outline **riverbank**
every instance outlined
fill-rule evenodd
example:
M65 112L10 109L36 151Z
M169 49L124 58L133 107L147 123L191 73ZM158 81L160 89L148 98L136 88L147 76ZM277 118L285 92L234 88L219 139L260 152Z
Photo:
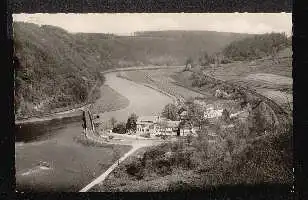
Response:
M33 117L24 119L15 120L15 124L18 125L32 123L47 121L54 119L58 119L67 118L77 115L74 113L77 112L86 108L90 105L88 104L89 100L88 99L88 101L84 103L80 105L76 105L71 108L67 109L67 107L65 108L58 108L62 111ZM182 66L153 66L147 67L141 66L143 67L135 67L119 68L108 70L101 72L101 74L105 75L109 73L116 72L124 71L145 70L165 69L174 68L178 68L180 69L184 67ZM120 97L118 93L114 95L118 97L115 98L120 98L121 104L119 107L114 107L113 105L111 109L109 109L107 104L107 106L104 106L103 104L103 108L99 107L100 111L98 112L104 112L113 111L119 109L121 109L128 105L127 101L125 104L126 100ZM110 89L107 88L107 89L103 91L100 89L101 95L104 94L108 97L113 96L110 94ZM100 86L100 88L104 87L106 87L104 82L104 84ZM97 87L97 83L94 88L93 87L91 91L92 91ZM96 102L98 101L97 99Z
M56 130L52 130L53 125L51 122L50 126L45 126L46 129L37 129L39 135L46 135L38 141L34 140L27 142L22 142L15 146L16 180L18 190L24 189L28 191L32 190L39 191L74 191L79 190L100 174L106 171L115 161L114 156L115 150L112 145L120 151L120 156L129 151L131 145L128 146L120 142L117 144L101 144L98 146L86 146L76 141L76 137L78 137L82 134L81 120L77 122L67 124L63 124ZM142 85L126 80L118 78L115 73L108 73L106 76L106 86L129 100L129 105L123 109L101 113L101 119L109 119L113 116L119 121L126 119L129 114L134 112L140 115L151 115L161 109L168 103L173 102L169 97ZM45 162L50 164L50 169L38 170L31 170L37 167L39 161ZM31 126L28 130L31 131ZM144 140L150 142L154 141ZM138 141L134 143L137 145Z

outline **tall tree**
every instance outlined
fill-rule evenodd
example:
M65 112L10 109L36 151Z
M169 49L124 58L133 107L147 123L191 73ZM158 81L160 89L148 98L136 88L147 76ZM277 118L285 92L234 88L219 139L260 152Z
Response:
M185 66L185 71L187 70L191 70L189 69L191 68L193 63L193 59L190 57L188 58L187 59L185 64L186 68Z
M209 64L210 60L210 58L208 54L206 53L208 52L203 52L202 56L199 58L199 64L202 66L207 66Z
M114 128L116 123L117 123L117 121L113 116L110 120L110 124L112 125L112 128Z
M162 112L162 116L168 119L173 120L177 120L178 118L178 110L176 106L174 104L170 103L171 104L167 104L164 108Z
M131 131L135 132L137 128L137 122L138 116L134 113L132 113L129 117L127 121L126 126L127 131Z
M189 120L193 123L191 124L198 126L200 129L201 127L206 121L204 118L204 110L202 106L198 104L194 103L193 103L188 106L188 116Z

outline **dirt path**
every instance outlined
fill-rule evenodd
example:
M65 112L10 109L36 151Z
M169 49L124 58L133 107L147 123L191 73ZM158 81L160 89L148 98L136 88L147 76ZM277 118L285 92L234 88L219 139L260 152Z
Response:
M88 138L94 141L101 143L113 144L117 144L122 143L122 144L131 145L133 148L125 154L120 158L102 174L87 185L78 192L86 192L88 191L96 185L100 183L105 180L112 171L121 163L127 158L134 153L139 149L143 147L150 146L161 143L163 141L157 140L137 139L133 137L128 137L122 136L119 138L124 138L124 142L116 142L110 141L112 142L106 142L101 138L95 135L92 131L88 131L86 135ZM114 135L117 136L117 134Z
M122 162L129 156L134 153L137 149L141 148L141 146L137 147L134 147L129 151L122 157L115 162L112 166L107 169L109 170L107 170L97 178L90 183L78 192L86 192L96 185L100 183L105 180L110 173Z

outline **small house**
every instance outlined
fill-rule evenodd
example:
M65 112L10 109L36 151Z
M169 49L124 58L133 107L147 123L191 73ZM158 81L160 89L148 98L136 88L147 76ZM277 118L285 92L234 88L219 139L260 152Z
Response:
M187 136L191 134L191 135L196 136L196 130L191 124L191 123L186 122L182 121L179 125L179 128L177 132L177 136Z
M216 110L212 107L208 107L204 113L204 118L209 119L213 118L217 118L221 116L223 111L223 109L218 109Z
M136 121L137 127L136 134L141 134L151 132L149 133L154 133L158 130L156 124L158 122L159 118L159 116L140 116L139 118L138 116L137 123Z

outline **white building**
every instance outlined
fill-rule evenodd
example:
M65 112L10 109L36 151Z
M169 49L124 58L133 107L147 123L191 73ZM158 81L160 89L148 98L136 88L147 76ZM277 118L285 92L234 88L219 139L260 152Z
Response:
M137 127L136 134L138 135L142 134L149 133L153 136L154 135L176 135L177 133L177 131L180 121L172 121L165 118L163 118L159 116L139 116L137 120Z
M208 107L204 113L204 118L209 119L211 119L219 117L222 115L223 109L218 109L216 110L212 107Z
M158 130L157 123L160 117L158 116L139 116L137 120L137 127L136 134L140 135L141 134L150 132L149 133L155 134Z

